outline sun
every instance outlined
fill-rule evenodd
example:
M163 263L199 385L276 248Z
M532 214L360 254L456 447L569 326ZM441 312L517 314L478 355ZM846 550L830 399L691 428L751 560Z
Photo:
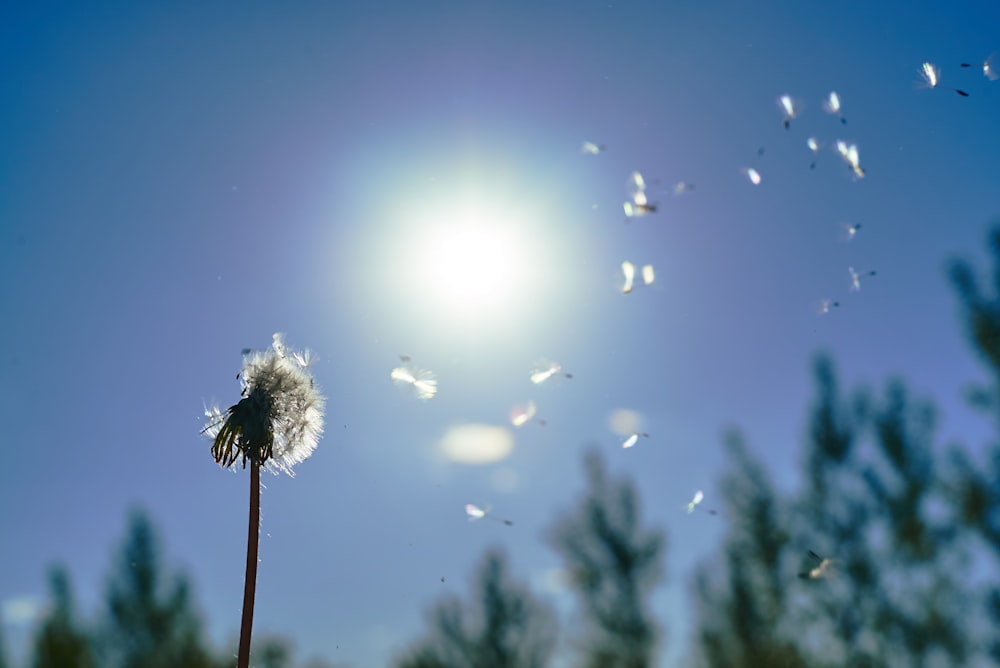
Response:
M427 264L423 269L423 281L426 289L432 293L434 299L461 310L476 310L510 300L517 290L521 268L516 236L513 227L475 212L466 212L449 223L427 230L422 257Z
M431 211L413 231L414 240L410 276L413 285L408 286L418 300L428 307L447 314L453 319L481 320L496 316L509 315L529 289L536 272L536 264L526 228L526 222L511 212L493 209L489 206L470 204L454 210Z

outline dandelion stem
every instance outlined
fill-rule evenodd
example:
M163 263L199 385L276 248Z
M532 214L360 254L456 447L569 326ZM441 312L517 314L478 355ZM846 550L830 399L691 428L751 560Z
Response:
M238 658L238 668L249 668L249 663L255 593L255 586L258 558L260 509L260 468L258 463L251 461L250 504L248 534L247 559L243 609Z

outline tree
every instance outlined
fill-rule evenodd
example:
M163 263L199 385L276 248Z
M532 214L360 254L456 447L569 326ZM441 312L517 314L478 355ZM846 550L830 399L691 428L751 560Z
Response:
M193 603L190 581L182 574L166 574L163 569L159 543L148 517L139 510L130 515L127 534L107 587L107 618L104 636L102 665L117 668L211 668L215 665L200 633L203 625Z
M90 636L78 625L69 574L62 566L54 566L49 573L49 586L51 602L50 610L41 623L35 637L32 664L33 668L93 668L98 665L94 653Z
M463 604L458 598L448 598L437 604L430 614L432 630L430 635L420 642L395 664L400 668L541 668L547 664L555 645L555 616L551 610L537 601L526 587L511 582L503 553L495 548L485 555L475 581L476 597L471 605Z
M662 559L666 540L662 532L640 527L638 496L630 480L609 480L599 454L591 453L584 458L589 487L576 512L563 516L553 528L550 540L563 557L573 585L581 601L586 629L578 644L582 654L581 665L596 668L643 668L654 665L659 631L649 609L648 600L652 589L663 577Z

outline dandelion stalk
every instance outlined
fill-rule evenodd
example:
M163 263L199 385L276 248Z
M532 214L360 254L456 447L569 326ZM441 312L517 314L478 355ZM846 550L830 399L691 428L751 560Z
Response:
M251 466L250 502L246 570L243 607L238 656L238 668L244 668L249 666L249 659L252 630L259 542L260 502L260 467L254 462Z
M215 462L226 468L233 468L239 459L244 469L250 462L251 480L245 588L237 668L249 668L259 541L260 511L260 468L265 468L274 473L283 472L293 476L292 466L309 457L315 448L323 427L324 398L316 388L308 368L312 360L308 353L288 353L279 334L275 334L271 349L263 352L248 351L239 377L243 385L242 399L223 413L217 406L205 411L208 421L202 432L213 440L211 451Z

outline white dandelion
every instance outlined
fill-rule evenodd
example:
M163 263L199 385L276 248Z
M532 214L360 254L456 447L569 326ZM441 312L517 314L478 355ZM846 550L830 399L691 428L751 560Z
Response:
M281 471L293 476L293 466L310 457L323 430L324 398L317 388L307 365L299 363L294 353L290 356L281 334L274 334L270 350L246 353L239 377L242 386L241 399L224 413L216 406L205 409L207 422L201 432L213 440L211 451L216 463L229 469L240 459L244 469L249 460L251 470L247 565L245 577L244 602L237 663L239 668L248 668L249 662L258 557L260 520L260 471L262 467L276 473Z
M224 413L216 406L206 411L207 422L202 432L213 439L212 453L217 463L228 468L241 458L244 469L248 460L254 465L266 468L274 473L283 472L293 475L292 467L309 457L315 449L323 429L324 398L317 389L307 365L298 361L307 359L307 353L294 352L290 357L280 334L275 334L271 349L245 355L243 367L239 375L243 398Z

